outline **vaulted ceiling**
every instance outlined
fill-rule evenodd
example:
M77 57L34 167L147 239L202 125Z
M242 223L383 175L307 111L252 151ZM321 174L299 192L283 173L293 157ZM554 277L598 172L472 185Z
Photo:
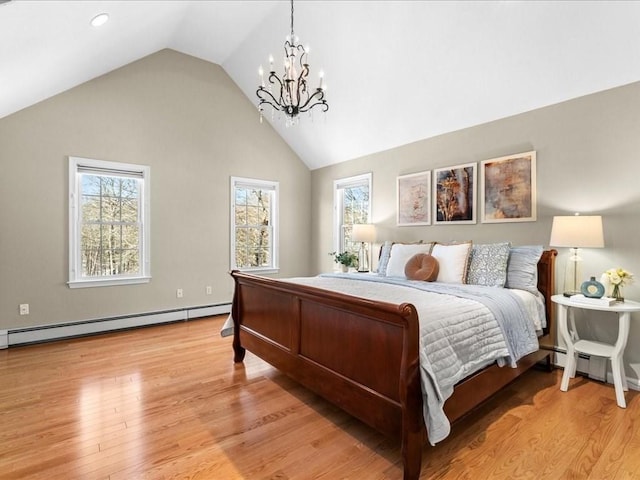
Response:
M310 45L311 78L324 69L330 112L302 118L297 126L286 128L283 120L266 118L303 161L313 169L640 80L640 1L323 1L299 0L295 2L295 31L302 43ZM0 5L0 118L166 47L220 64L254 104L259 64L266 66L269 53L279 60L289 27L290 3L283 1L43 1L14 0ZM88 23L99 12L109 12L111 21L97 29Z

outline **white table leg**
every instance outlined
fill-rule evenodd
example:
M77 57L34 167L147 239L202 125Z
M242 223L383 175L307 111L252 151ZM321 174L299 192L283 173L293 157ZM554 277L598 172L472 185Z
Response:
M619 312L619 327L618 338L613 350L611 360L613 377L617 403L619 407L626 408L626 403L624 391L628 390L627 382L623 362L623 353L628 339L630 316L630 312Z
M568 333L572 347L580 339L575 324L575 310L572 308L567 308L567 314L569 322L569 326ZM575 378L577 369L578 353L572 348L573 356L572 366L570 372L570 378Z
M572 345L568 345L566 359L560 390L567 392L570 378L575 378L576 364L575 351Z
M576 363L575 352L572 339L569 333L567 325L567 313L568 307L564 305L558 305L558 323L560 330L560 332L566 344L567 348L566 360L560 389L563 391L567 391L570 377L575 376Z
M612 357L611 361L614 384L617 402L618 406L622 408L626 408L626 403L623 386L622 380L622 376L624 375L621 371L621 361L619 357Z

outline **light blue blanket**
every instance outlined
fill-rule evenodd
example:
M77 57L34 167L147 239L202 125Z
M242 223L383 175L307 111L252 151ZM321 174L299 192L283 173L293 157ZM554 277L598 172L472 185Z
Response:
M504 360L511 366L515 367L518 360L524 356L538 349L537 334L531 320L528 316L522 300L508 289L475 285L429 282L410 280L398 277L389 277L367 274L348 273L344 274L337 273L335 274L322 274L321 277L346 278L405 286L429 292L453 295L462 298L478 301L487 307L493 314L504 335L509 351L509 358ZM544 319L544 304L539 300L538 305L539 314L542 313L541 318Z
M432 445L446 438L450 432L450 423L444 412L445 401L452 395L455 384L475 371L496 361L501 367L507 364L515 368L517 360L538 349L538 341L533 322L522 300L508 289L469 285L432 283L372 275L354 274L327 274L321 276L342 284L345 289L344 281L355 280L390 284L436 294L445 294L459 298L461 302L476 301L486 306L486 314L475 310L469 310L457 301L445 302L444 309L442 300L436 305L427 300L423 301L416 295L405 295L418 309L420 328L420 360L421 384L423 395L423 413L429 441ZM536 300L538 315L545 310L539 296ZM371 288L368 296L372 295L376 289Z

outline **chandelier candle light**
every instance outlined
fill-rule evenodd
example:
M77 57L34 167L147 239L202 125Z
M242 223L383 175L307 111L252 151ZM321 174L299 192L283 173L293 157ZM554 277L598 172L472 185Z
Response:
M300 113L309 112L315 107L319 106L325 113L329 107L324 97L326 88L323 82L323 71L319 73L319 86L312 92L307 83L307 78L309 73L308 54L309 48L301 45L298 38L294 35L293 18L294 11L293 0L291 0L291 31L284 44L284 73L282 78L278 77L273 66L274 61L273 56L269 57L270 70L268 77L268 87L266 87L263 67L258 68L261 83L256 92L259 99L258 108L262 122L264 106L269 105L273 108L272 115L277 111L286 113L286 127L298 123Z

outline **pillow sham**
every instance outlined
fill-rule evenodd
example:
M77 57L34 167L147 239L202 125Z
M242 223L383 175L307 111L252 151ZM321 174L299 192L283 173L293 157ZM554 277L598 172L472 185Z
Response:
M439 268L437 279L438 282L449 283L465 283L469 257L472 245L471 241L462 243L448 245L436 243L433 247L431 254L435 257L438 262Z
M537 283L538 279L537 270L537 265L543 253L544 246L536 245L511 247L507 267L507 275L505 287L509 288L525 290L534 293L538 292Z
M405 266L405 275L408 279L415 280L426 281L428 282L435 281L438 275L438 263L435 257L426 253L421 253L413 256L408 260Z
M471 250L466 283L469 284L500 287L504 287L506 282L508 261L510 250L510 242L487 244L474 244Z
M432 244L404 244L396 243L392 246L388 264L386 270L386 276L391 277L401 277L405 278L405 266L410 258L414 255L420 253L429 253L432 247Z

